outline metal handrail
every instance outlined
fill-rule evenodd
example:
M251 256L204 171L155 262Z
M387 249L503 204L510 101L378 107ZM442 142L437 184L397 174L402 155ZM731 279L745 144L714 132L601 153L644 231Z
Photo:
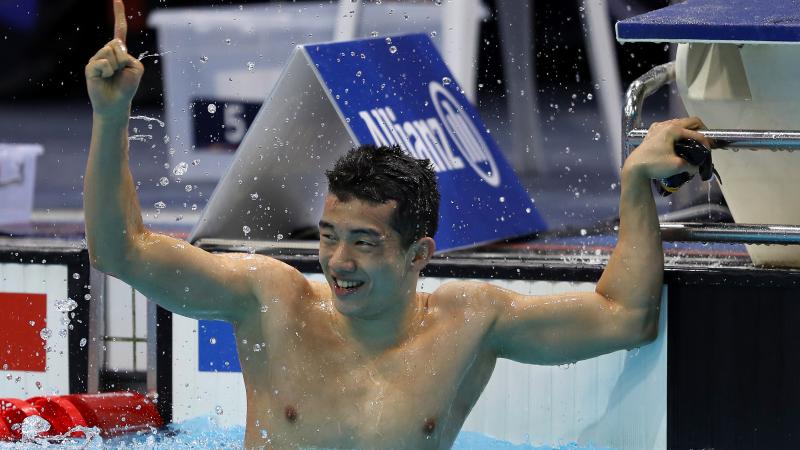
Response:
M671 241L717 242L733 243L795 245L800 243L800 226L794 225L703 223L661 222L662 240ZM635 146L641 143L648 131L641 128L641 113L645 99L663 86L675 80L675 62L670 62L655 67L631 83L626 93L623 112L622 149L621 161L624 162ZM742 148L754 149L789 150L800 149L800 131L742 130L700 130L702 134L715 140L723 148L735 151Z
M717 146L715 150L732 149L730 150L747 149L757 150L762 149L775 149L791 151L800 149L800 131L783 131L779 132L755 130L698 130L698 132L715 141ZM646 129L633 129L627 133L627 141L629 145L634 146L639 145L647 133Z

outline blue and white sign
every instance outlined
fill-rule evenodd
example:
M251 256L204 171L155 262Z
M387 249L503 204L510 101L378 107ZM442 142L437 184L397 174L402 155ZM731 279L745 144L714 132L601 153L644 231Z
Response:
M433 44L425 34L303 46L355 140L361 144L398 145L415 157L430 159L437 173L442 197L440 212L440 230L435 237L438 249L447 250L529 234L546 229L545 225L524 189L473 107L464 95Z

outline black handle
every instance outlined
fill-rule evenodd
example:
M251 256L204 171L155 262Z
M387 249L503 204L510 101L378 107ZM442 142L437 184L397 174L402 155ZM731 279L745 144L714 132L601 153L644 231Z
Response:
M677 140L674 145L674 153L691 164L699 167L699 172L703 181L709 181L713 173L717 178L719 182L721 180L713 165L710 150L698 141L690 138ZM659 194L663 196L668 196L672 193L677 191L681 186L693 178L689 173L684 172L662 179L653 181L656 189Z

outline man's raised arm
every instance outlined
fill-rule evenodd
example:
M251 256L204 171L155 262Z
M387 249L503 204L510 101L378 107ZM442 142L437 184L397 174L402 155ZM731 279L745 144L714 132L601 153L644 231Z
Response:
M123 0L114 0L115 29L114 38L92 57L85 68L87 87L93 109L93 128L84 187L86 235L92 264L100 270L115 275L167 309L192 317L225 319L234 321L256 310L258 301L255 294L254 272L261 274L260 281L269 281L270 274L287 273L288 267L274 259L249 255L213 255L180 240L152 232L144 226L133 180L128 164L128 125L132 99L139 85L144 69L140 61L128 54L125 46L127 29Z
M677 156L673 151L675 140L692 137L710 148L710 141L696 130L704 126L698 118L685 118L654 124L642 144L627 158L622 173L618 242L594 292L580 292L548 296L526 296L494 287L484 288L479 292L491 306L496 317L489 338L498 356L529 363L544 364L567 363L622 349L643 345L656 338L663 276L663 251L658 218L651 188L651 180L665 178L682 172L697 173L698 169Z

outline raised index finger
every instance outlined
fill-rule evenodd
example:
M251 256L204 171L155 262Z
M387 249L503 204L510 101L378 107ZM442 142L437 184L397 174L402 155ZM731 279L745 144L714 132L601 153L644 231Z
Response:
M114 0L113 4L114 16L114 38L121 40L122 44L126 43L127 28L127 24L124 7L124 4L122 0Z

